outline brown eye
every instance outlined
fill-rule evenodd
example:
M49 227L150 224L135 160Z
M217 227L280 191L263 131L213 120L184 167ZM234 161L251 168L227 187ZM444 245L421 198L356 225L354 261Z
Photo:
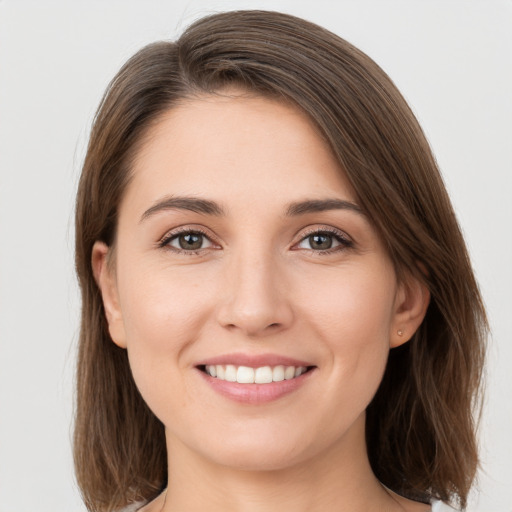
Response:
M311 248L315 250L326 250L331 248L333 244L333 236L326 234L315 234L308 237L308 241Z
M317 252L332 252L329 250L343 250L341 249L352 247L353 243L340 232L320 231L316 231L304 237L296 246L297 249L304 249Z
M173 236L164 244L176 249L186 251L196 251L212 246L211 241L203 234L199 232L187 231L188 232L183 232Z
M187 250L197 250L201 248L203 243L203 239L202 235L197 234L193 233L187 233L179 236L178 240L180 248Z

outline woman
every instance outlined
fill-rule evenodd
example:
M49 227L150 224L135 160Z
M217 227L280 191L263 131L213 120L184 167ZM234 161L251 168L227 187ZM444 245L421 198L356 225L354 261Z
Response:
M89 510L110 511L132 506L145 512L203 510L403 510L442 510L440 500L464 508L477 465L474 417L484 353L485 314L457 222L426 139L403 98L383 71L364 54L340 38L306 21L276 12L244 11L214 15L196 22L174 43L161 42L144 48L121 69L104 97L94 124L78 192L76 219L76 258L83 299L74 451L77 477Z

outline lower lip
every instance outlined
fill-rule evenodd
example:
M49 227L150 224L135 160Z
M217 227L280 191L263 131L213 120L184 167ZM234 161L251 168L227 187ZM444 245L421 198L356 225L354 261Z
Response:
M235 382L231 382L212 377L201 370L198 370L207 383L211 386L214 391L234 401L249 404L265 404L279 399L295 391L307 382L315 370L311 369L297 378L264 384L243 384Z

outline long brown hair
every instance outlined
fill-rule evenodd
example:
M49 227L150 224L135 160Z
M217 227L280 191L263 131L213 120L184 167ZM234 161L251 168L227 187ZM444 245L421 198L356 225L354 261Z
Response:
M478 404L487 325L485 313L462 236L435 161L425 137L412 112L390 79L369 57L339 37L318 26L290 15L260 11L237 11L206 17L191 25L177 41L153 43L133 56L113 79L97 112L79 185L76 210L76 266L82 294L82 313L77 374L77 393L74 450L77 479L89 511L114 511L134 501L153 499L166 484L167 460L163 426L144 403L133 381L126 353L110 340L100 294L90 265L93 242L100 240L111 246L115 242L118 207L130 177L131 164L150 125L183 98L233 85L296 105L315 123L332 148L363 206L385 243L399 276L411 273L427 285L432 299L424 321L411 341L391 351L383 381L367 411L367 445L372 469L382 483L401 495L427 502L434 497L464 506L478 463L475 435L475 414Z

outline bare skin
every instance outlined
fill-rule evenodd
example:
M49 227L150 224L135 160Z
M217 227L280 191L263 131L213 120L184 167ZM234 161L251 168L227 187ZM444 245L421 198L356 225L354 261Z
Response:
M431 506L409 500L394 493L380 484L372 475L364 457L351 474L343 469L344 464L339 462L338 453L326 454L325 459L317 461L318 466L306 465L281 472L277 471L265 473L231 471L227 468L219 473L218 469L213 481L211 477L213 468L205 468L204 473L198 473L202 469L195 466L187 466L183 472L172 474L174 491L165 491L140 511L144 512L203 511L207 502L210 511L251 512L279 512L283 510L295 510L301 512L317 511L342 512L362 511L397 512L430 512ZM197 488L192 495L179 489L186 489L191 481ZM331 471L325 475L325 467L332 467ZM361 493L355 496L354 491Z
M167 491L141 510L145 512L270 512L286 510L297 512L427 512L429 507L392 494L377 481L369 465L364 435L365 411L380 383L390 348L407 342L421 323L428 304L428 291L414 279L398 283L392 264L377 233L357 204L357 198L330 150L306 117L290 106L237 91L191 99L169 111L150 132L134 164L133 177L120 207L114 271L107 263L110 249L98 241L93 250L93 268L102 293L113 342L127 349L134 378L145 401L166 427L169 481ZM303 361L308 370L293 390L263 401L253 393L244 394L253 384L223 382L226 393L219 393L219 378L206 373L205 361L240 356L258 358L291 358ZM241 387L244 399L233 398ZM272 383L278 394L281 384Z

